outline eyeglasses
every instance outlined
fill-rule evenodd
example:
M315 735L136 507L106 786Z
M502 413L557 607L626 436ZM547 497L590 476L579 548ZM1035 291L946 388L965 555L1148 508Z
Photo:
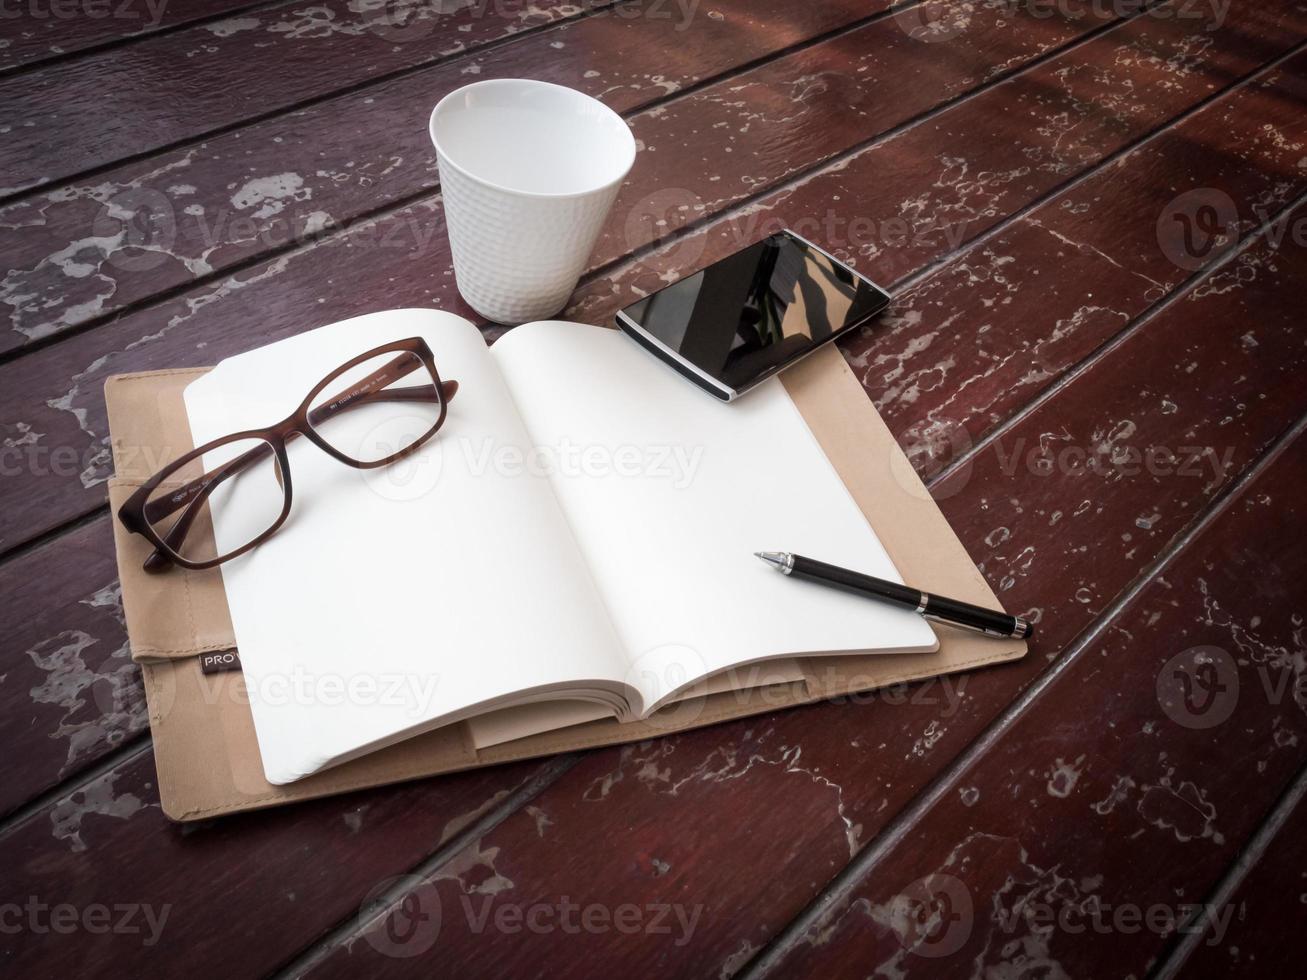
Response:
M136 490L119 509L118 518L129 532L141 534L155 546L142 567L152 573L179 566L190 569L208 569L247 552L279 530L289 514L293 495L286 444L301 434L340 462L362 470L383 467L409 456L434 435L446 420L447 406L458 390L457 381L441 382L428 343L415 337L376 347L336 369L314 387L292 415L272 427L235 433L206 443L165 466Z

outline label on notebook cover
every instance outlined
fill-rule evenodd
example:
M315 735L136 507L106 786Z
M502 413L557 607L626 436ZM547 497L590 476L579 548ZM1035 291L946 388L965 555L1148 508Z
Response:
M212 653L203 653L198 656L202 672L207 675L217 673L242 669L239 657L235 649Z

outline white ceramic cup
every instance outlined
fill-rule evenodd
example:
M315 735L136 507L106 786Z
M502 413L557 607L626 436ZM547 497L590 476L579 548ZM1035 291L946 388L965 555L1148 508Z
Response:
M604 221L635 158L635 138L622 118L597 100L565 87L534 80L502 79L476 82L448 94L433 108L429 129L437 154L446 222L458 290L471 307L490 320L507 325L548 318L563 309L586 265Z

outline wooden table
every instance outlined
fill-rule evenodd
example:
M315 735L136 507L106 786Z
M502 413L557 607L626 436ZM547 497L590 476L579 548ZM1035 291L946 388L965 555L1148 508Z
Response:
M1307 8L1294 0L1136 5L1060 0L888 4L885 0L301 2L22 0L0 19L0 300L2 662L0 666L1 960L11 976L307 974L311 976L1275 976L1286 971L1306 916L1307 612L1307 335L1301 322L1307 270ZM784 225L816 239L898 294L892 313L844 345L845 355L1005 605L1039 622L1031 656L1014 665L625 747L480 771L196 825L172 826L159 810L139 679L126 647L104 490L110 467L101 384L110 373L203 364L347 315L409 304L468 312L454 289L425 117L438 97L471 79L536 76L591 92L628 117L643 149L569 315L601 323L630 298Z

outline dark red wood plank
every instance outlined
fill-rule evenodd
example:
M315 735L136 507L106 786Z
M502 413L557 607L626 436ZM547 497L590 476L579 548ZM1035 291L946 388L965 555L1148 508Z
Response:
M6 968L15 976L149 976L218 970L235 977L267 974L338 921L356 915L366 896L413 867L556 762L500 767L200 824L172 825L157 808L152 759L146 751L129 763L95 778L31 817L0 840L5 870L5 899L25 908L16 933L8 916L2 941ZM70 934L51 929L48 908L63 904L84 911L98 906L149 905L162 928L146 929L143 909L136 914L137 932L101 932L79 928ZM27 912L29 897L48 911ZM485 854L481 861L493 867L494 854Z
M27 0L8 3L0 17L0 72L27 67L44 60L129 38L138 37L201 20L213 19L268 5L248 0L99 0Z
M912 825L911 836L864 869L865 881L835 905L776 968L778 975L824 977L882 972L934 978L1007 973L1035 961L1052 976L1094 976L1110 962L1113 974L1143 976L1180 929L1205 929L1221 944L1237 911L1231 903L1204 905L1214 886L1307 760L1307 718L1297 698L1302 658L1303 581L1307 560L1300 543L1307 531L1307 438L1299 437L1094 640L987 749L944 787L935 805ZM1286 306L1268 309L1263 290L1241 302L1238 285L1227 303L1208 304L1191 327L1235 337L1257 315L1257 337L1289 328ZM1169 386L1186 361L1167 351L1155 360L1156 384ZM1258 265L1257 278L1304 277L1307 261L1298 260L1290 270ZM1295 916L1282 912L1269 920L1281 931Z
M139 670L130 660L109 521L101 519L0 566L0 635L5 639L0 661L0 741L9 746L0 793L0 816L55 786L60 780L109 753L148 727Z
M534 812L514 815L481 843L499 848L497 871L514 886L492 899L512 916L534 907L558 909L564 898L612 909L621 904L702 906L692 944L677 946L666 934L587 934L565 945L526 931L499 935L490 949L478 923L486 906L474 901L471 916L456 885L434 882L442 909L441 958L457 972L556 971L578 954L609 975L655 963L660 971L731 973L771 938L903 807L1151 563L1177 541L1209 501L1230 487L1307 409L1307 393L1292 381L1307 365L1307 339L1294 330L1302 281L1307 274L1307 243L1282 234L1307 215L1305 208L1097 361L1088 371L1010 429L997 444L937 487L944 512L1009 607L1041 619L1035 650L1026 661L965 677L964 696L949 703L942 686L917 688L923 698L901 704L829 704L589 756L537 798ZM407 975L413 964L372 955L367 944L354 942L323 963L323 974ZM1050 467L1027 462L1021 447L1099 454L1103 467ZM1047 278L1034 254L1017 252L1010 277L1014 287L1032 289ZM941 839L938 831L908 834L901 851L941 862L944 854L919 842ZM1070 709L1052 712L1013 744L1028 747L1038 731L1057 733ZM1199 460L1220 459L1221 469L1191 471L1184 447L1204 447ZM1130 453L1155 449L1181 458L1135 467ZM1110 698L1102 689L1072 687L1072 692L1094 691L1083 709L1092 714ZM1002 813L1010 802L987 782L979 790ZM1108 660L1114 680L1128 672L1122 651ZM1126 686L1153 698L1156 676ZM965 809L969 794L950 793L946 803ZM1273 90L1259 99L1268 112L1281 96ZM1151 224L1151 213L1121 209ZM1284 720L1288 737L1302 724ZM1043 325L1026 321L1033 336Z
M785 0L724 0L690 29L670 9L650 5L646 17L589 17L526 36L487 53L473 50L436 66L208 139L201 144L134 162L88 179L33 195L0 210L0 246L7 267L0 294L10 329L0 339L0 353L110 314L198 278L212 276L254 257L314 238L369 213L436 188L437 176L426 121L433 103L471 79L530 77L567 85L600 98L619 112L629 113L681 89L868 16L886 5L888 0L848 0L798 5Z
M59 471L20 472L0 490L0 542L10 544L97 504L108 465L99 382L109 374L152 366L173 366L199 356L208 361L328 320L387 306L428 304L468 313L453 291L438 200L428 200L360 226L344 237L327 239L177 299L151 308L0 368L2 411L45 439L40 450L57 445L69 460ZM632 213L613 212L609 226L628 228L627 248L642 244L659 234L642 205ZM864 83L887 99L919 83L881 76L867 70ZM662 170L670 184L684 173L675 156L642 155L638 168ZM712 87L672 105L665 113L691 111L716 94ZM1286 44L1275 34L1289 20L1280 8L1271 18L1272 44ZM840 115L819 103L807 107L837 123ZM757 70L769 75L782 69L775 62ZM748 84L752 72L726 85ZM619 258L600 251L597 262Z
M1189 939L1193 947L1179 961L1168 961L1167 966L1176 970L1167 976L1180 976L1190 980L1260 980L1267 977L1286 977L1296 975L1302 966L1296 939L1307 926L1307 808L1301 775L1299 782L1282 806L1289 809L1262 851L1241 855L1240 862L1251 862L1229 896L1213 894L1206 900L1224 899L1216 903L1223 913L1227 906L1231 911L1227 918L1210 923L1200 935ZM1295 636L1295 645L1284 649L1302 650L1302 640Z
M915 135L909 131L890 144L855 158L833 175L822 175L809 181L797 190L784 192L767 201L767 219L773 221L786 221L800 226L811 210L822 202L839 198L863 200L869 209L891 209L899 199L900 187L896 181L884 181L885 172L906 172L912 159L884 158L890 147L915 146ZM1173 33L1167 22L1150 20L1136 22L1123 28L1120 36L1109 35L1078 51L1076 55L1109 64L1135 64L1141 51L1149 51L1148 62L1165 62L1171 49L1168 44L1185 45L1184 35ZM1082 162L1089 158L1088 132L1095 131L1115 132L1113 139L1121 139L1120 129L1105 122L1089 122L1098 118L1090 109L1084 93L1073 87L1067 94L1085 119L1080 128L1086 132L1079 143L1074 144L1062 137L1061 141L1073 159ZM40 736L32 750L31 772L35 778L51 778L64 764L63 746L44 737L44 729L38 729ZM991 215L1026 202L1019 190L986 195L987 208L976 208L956 220L977 223L998 220ZM1217 78L1242 64L1231 55L1202 70L1196 62L1180 77L1194 80L1188 90L1191 100L1208 88L1210 78ZM1258 34L1251 29L1258 24L1236 23L1240 30L1239 37L1246 37L1261 50L1275 40L1284 44L1285 27L1281 25L1278 34L1268 26L1280 23L1272 19L1261 24ZM967 110L984 126L990 113L1001 118L1009 104L995 95L982 95L968 104ZM662 270L646 261L639 266L624 271L617 277L628 295L648 279L657 282ZM606 284L593 290L602 305L582 304L582 313L600 319L610 316L614 298ZM70 594L63 602L68 620L76 624L89 612L79 605L81 594ZM1041 69L1034 83L1036 92L1043 89L1042 79L1047 74L1054 78L1067 74L1055 61ZM870 260L861 255L858 261L876 275L881 275L879 263L892 258L893 252L878 254ZM1114 288L1110 279L1100 281L1099 273L1089 268L1079 271L1101 290ZM684 261L689 252L702 251L702 243L691 239L683 250L670 257L669 261ZM1046 108L1051 120L1063 112L1064 103L1044 97L1041 102ZM352 276L366 276L361 262L347 251L340 262L353 261ZM703 257L705 262L721 242L730 240L711 237ZM58 566L63 560L56 547L41 560ZM941 221L951 220L958 212L941 203ZM1108 77L1097 71L1081 71L1071 72L1078 77L1086 75L1102 80ZM1005 152L1024 155L1034 144L1023 144ZM341 289L338 302L348 302L356 298L349 290ZM1204 140L1207 130L1196 129L1186 138ZM934 124L944 126L958 109L938 118ZM419 252L414 274L418 276L426 264ZM18 714L25 717L31 706L24 703L17 706ZM244 344L243 334L233 334L233 344ZM263 294L258 298L264 309L272 302ZM937 237L937 250L943 247L948 235ZM1057 159L1050 157L1057 171L1065 169ZM25 783L14 788L16 793L31 788ZM1046 251L1041 241L1032 246L1038 252ZM1022 92L1026 89L1015 80L1010 85ZM41 575L40 566L32 566L30 574ZM1098 149L1100 153L1117 144L1110 142ZM377 276L386 276L386 268L378 267ZM987 158L992 164L1002 163L1002 158ZM1103 266L1108 275L1115 274L1111 266ZM1033 119L1029 127L1032 132L1039 128ZM1047 137L1050 141L1058 138L1059 130ZM44 457L33 457L33 465L41 463ZM1109 107L1100 110L1112 119ZM909 418L903 424L911 429L913 423ZM380 256L384 260L392 257L383 251ZM1111 87L1102 86L1103 93L1110 93ZM320 271L326 263L321 263L313 271ZM1217 128L1226 124L1217 118ZM343 286L358 280L350 278ZM922 256L929 254L922 245ZM107 548L107 529L103 538ZM1062 360L1061 367L1071 362ZM1239 50L1231 43L1230 50ZM369 307L362 304L360 312ZM892 265L885 271L894 272ZM1109 104L1115 104L1108 94ZM922 465L932 463L927 458ZM1238 114L1248 115L1241 109Z
M39 139L9 139L0 144L0 197L60 180L258 116L512 35L529 28L576 15L583 8L558 0L511 0L480 4L410 4L415 20L396 18L403 5L326 0L307 6L293 0L244 17L194 27L0 80L0 100L13 131L38 133Z

